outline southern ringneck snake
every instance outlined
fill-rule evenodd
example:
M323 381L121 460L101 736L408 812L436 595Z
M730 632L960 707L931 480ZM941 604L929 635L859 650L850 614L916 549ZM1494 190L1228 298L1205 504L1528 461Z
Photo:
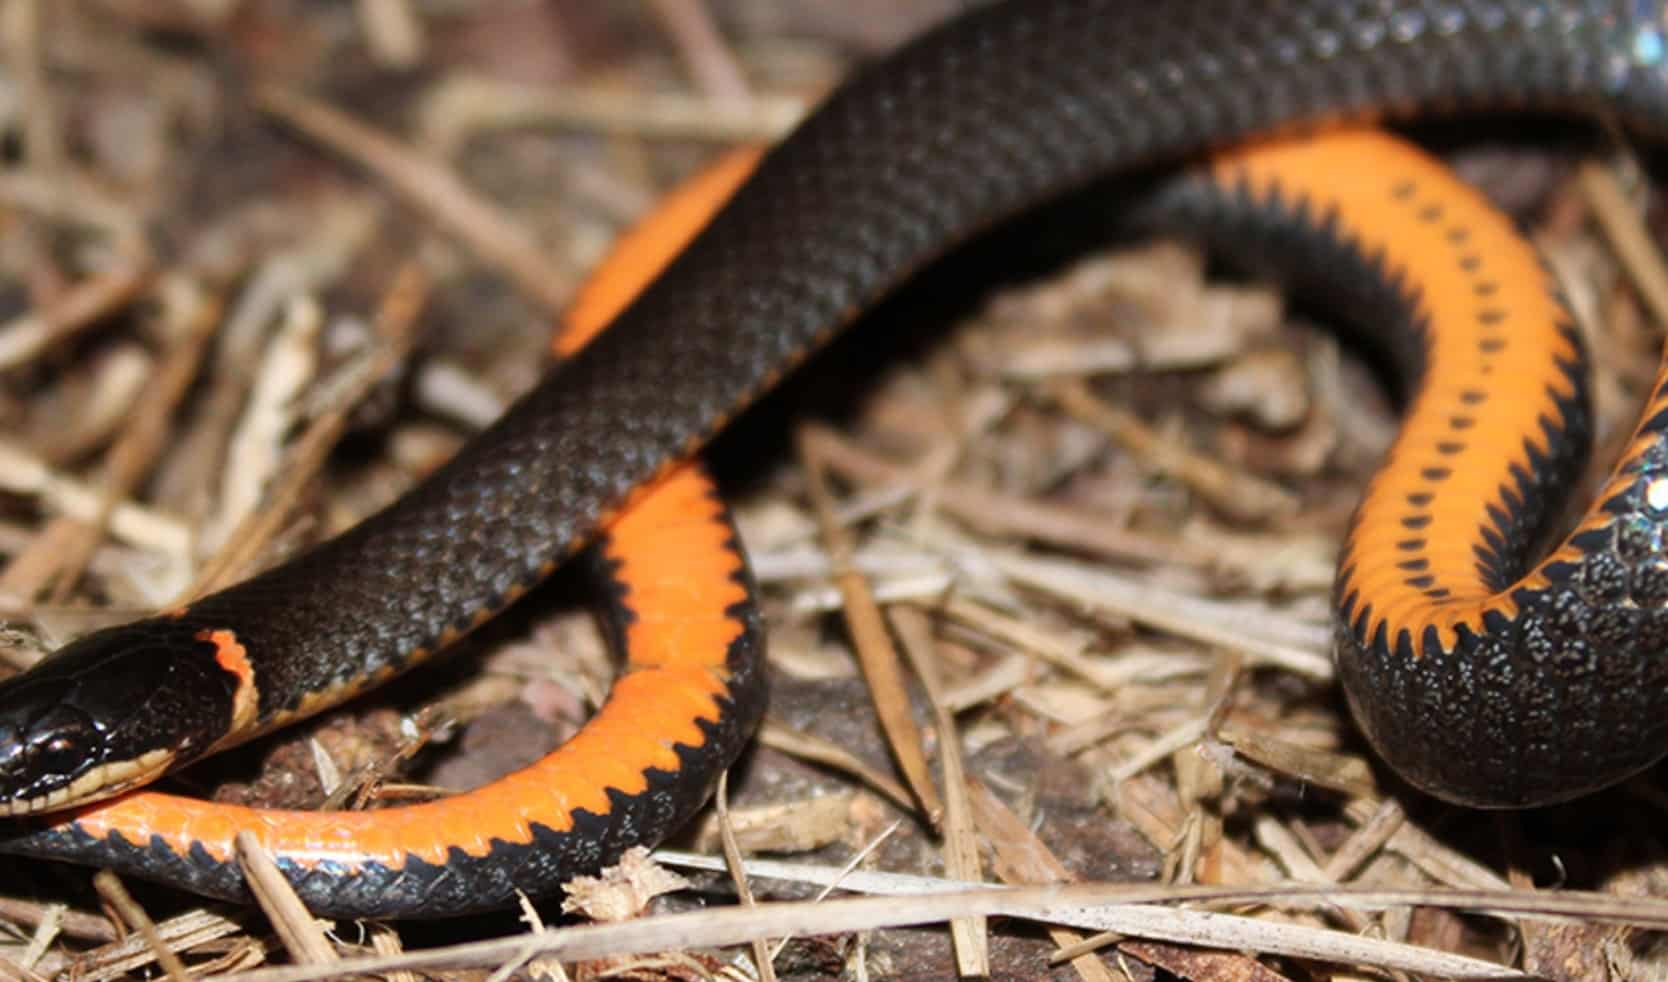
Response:
M1099 179L1196 161L1194 176L1163 182L1133 212L1274 265L1297 290L1322 298L1382 348L1410 394L1405 425L1350 525L1336 581L1336 665L1352 708L1372 747L1411 784L1450 800L1490 808L1574 798L1633 774L1668 753L1668 556L1668 378L1661 379L1617 468L1573 533L1536 566L1529 562L1589 444L1584 357L1553 283L1507 222L1423 154L1369 131L1342 129L1287 143L1261 137L1320 124L1505 108L1592 112L1649 134L1668 129L1668 5L1662 0L1263 0L1018 0L978 7L858 74L768 155L687 247L657 246L669 265L617 317L449 463L384 511L298 558L180 610L87 636L0 687L0 807L18 816L0 848L114 867L216 896L245 896L228 844L238 829L253 830L318 914L439 917L546 892L675 827L699 805L762 713L761 640L734 534L691 458L724 423L917 269L999 222ZM532 768L460 797L406 808L322 817L204 805L142 791L83 805L343 699L465 633L592 542L611 590L628 666L606 705L578 737ZM719 200L749 164L733 163L678 205L699 225L701 200ZM133 711L141 681L155 693Z

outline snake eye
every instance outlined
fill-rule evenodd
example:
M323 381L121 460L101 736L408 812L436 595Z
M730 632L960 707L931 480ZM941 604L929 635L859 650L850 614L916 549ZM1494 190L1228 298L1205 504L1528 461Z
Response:
M51 775L70 776L86 768L98 733L85 715L67 707L60 706L54 708L37 722L29 736L29 745L26 752L31 772L40 777Z

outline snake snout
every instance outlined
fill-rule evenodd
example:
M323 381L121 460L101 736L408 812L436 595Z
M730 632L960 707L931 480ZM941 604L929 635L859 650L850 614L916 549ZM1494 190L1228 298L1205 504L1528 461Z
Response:
M22 814L44 810L73 801L73 787L102 761L103 735L90 717L65 701L72 684L60 680L20 680L14 685L0 688L0 814Z
M52 811L106 798L149 782L213 744L229 725L228 690L212 660L214 646L195 639L196 627L165 618L88 634L63 648L24 673L0 684L0 816Z

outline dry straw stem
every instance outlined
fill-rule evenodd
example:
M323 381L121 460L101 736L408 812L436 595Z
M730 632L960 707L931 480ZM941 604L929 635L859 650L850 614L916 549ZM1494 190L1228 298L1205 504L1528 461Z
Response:
M10 923L28 927L38 927L51 919L55 924L56 930L69 937L79 940L107 943L117 940L118 934L106 918L64 908L61 904L45 904L8 897L0 897L0 917Z
M141 935L133 934L75 957L73 963L76 976L86 982L111 982L156 964L156 953ZM159 923L157 929L165 947L174 952L186 953L212 945L225 945L227 938L247 930L244 916L230 917L201 910L195 910ZM244 942L232 942L226 957L232 967L247 968L264 958L264 947L257 941L246 937Z
M757 737L761 744L796 758L818 764L848 775L884 796L900 809L908 810L914 807L915 800L908 789L889 775L872 767L843 747L826 740L793 728L777 719L767 718Z
M44 62L42 20L49 8L45 0L8 0L0 9L0 48L3 52L8 74L19 90L17 97L23 118L23 146L27 167L38 173L51 174L62 170L64 155L64 137L55 93L48 80Z
M129 424L131 409L142 401L156 369L156 360L145 346L135 342L117 341L88 361L85 382L77 378L57 387L59 404L76 404L78 410L72 414L44 420L38 439L33 441L34 449L54 466L66 466L85 459L112 442L120 431ZM64 397L73 394L74 403Z
M288 953L297 964L330 965L340 961L339 955L280 870L271 854L263 847L253 833L246 829L238 833L235 840L236 858L251 893L273 926Z
M426 40L423 22L413 9L410 0L358 0L357 7L361 29L365 35L367 47L376 61L383 66L396 69L411 68L421 63L424 57Z
M1115 805L1116 813L1166 857L1168 867L1177 865L1175 853L1178 845L1184 841L1188 824L1195 820L1196 811L1185 805L1175 785L1154 775L1143 774L1104 789L1102 794ZM1234 838L1223 838L1214 843L1207 874L1209 882L1224 884L1249 884L1266 882L1273 873L1266 863L1242 847Z
M126 204L108 197L94 183L64 168L48 173L0 173L0 201L52 222L86 225L100 231L109 240L110 260L103 270L70 287L45 310L31 310L0 325L0 369L22 366L132 302L149 284L156 270L138 217Z
M965 881L981 881L983 877L979 857L979 842L969 799L961 735L953 714L946 705L930 619L921 610L896 606L889 611L892 624L931 707L934 727L937 731L942 784L945 806L942 829L945 872L952 878ZM969 918L950 922L960 975L977 977L989 974L989 947L987 927L983 919Z
M807 492L829 554L835 581L844 602L843 613L880 722L905 778L929 822L936 827L941 819L943 806L932 780L923 749L922 735L913 718L896 650L866 579L852 564L853 545L850 533L835 519L833 497L826 480L817 434L802 430L798 438L798 455L807 480Z
M1351 877L1386 845L1398 831L1406 825L1407 819L1405 811L1397 800L1387 798L1375 803L1363 801L1371 811L1366 818L1344 843L1336 850L1323 866L1322 872L1327 880L1337 881Z
M185 982L189 977L184 965L177 954L162 937L156 924L132 897L114 873L104 870L94 875L93 884L101 897L121 918L125 923L142 937L172 982Z
M1642 210L1630 202L1613 173L1602 164L1594 161L1584 161L1579 170L1579 185L1607 241L1639 292L1659 326L1668 325L1668 269L1658 248L1640 217Z
M47 508L82 522L94 523L105 510L104 496L80 480L53 470L46 462L20 447L0 439L0 488L15 494L39 497ZM190 554L192 537L190 526L180 519L129 501L120 501L108 509L108 527L113 536L128 544L173 558L183 559Z
M456 174L344 113L293 90L269 85L257 91L256 102L262 109L376 174L388 187L399 193L406 202L464 241L477 254L552 315L563 312L572 296L571 285L545 258L543 251L519 225L470 190Z
M107 270L71 288L47 309L24 314L0 325L0 369L14 368L30 362L51 348L66 341L82 330L99 323L109 314L128 305L148 286L153 272L148 257L132 257L119 260Z
M44 219L89 227L109 238L113 254L135 261L148 256L143 224L139 215L123 201L110 197L97 183L78 173L67 171L50 175L10 172L0 173L0 202Z
M220 319L221 307L214 299L199 295L195 289L180 284L179 289L190 296L176 301L174 306L182 320L176 341L157 369L152 384L145 389L147 397L134 407L130 421L109 451L106 459L101 506L95 520L83 526L66 550L50 600L59 603L68 600L104 534L111 511L138 488L168 439L168 423L196 377Z
M1298 782L1341 792L1352 797L1376 798L1379 792L1370 765L1360 756L1333 753L1302 745L1280 737L1244 727L1230 725L1217 728L1216 735L1239 755Z
M751 95L744 73L722 37L705 3L700 0L652 0L651 7L677 48L691 77L705 94L719 102L742 103Z
M22 971L15 974L21 975L25 972L35 972L41 965L42 960L58 937L60 916L68 911L63 904L54 904L49 907L49 917L43 918L32 933L27 946L13 964Z
M420 144L441 159L449 158L470 140L492 129L532 126L573 128L671 140L696 139L723 144L771 143L803 118L808 108L805 98L757 93L740 102L681 92L639 92L584 84L547 88L459 73L452 75L429 91L418 110Z
M1341 932L1193 909L1175 909L1164 904L1262 905L1324 909L1336 906L1367 910L1404 906L1425 906L1508 915L1577 918L1658 930L1668 929L1668 900L1574 892L1404 890L1283 884L1250 888L1168 887L1086 884L1009 889L893 875L886 879L898 890L893 895L840 899L819 903L779 903L662 916L609 925L582 926L530 937L513 937L382 958L346 960L337 965L278 968L250 973L248 982L300 982L345 973L483 968L531 952L568 960L626 956L685 948L740 944L764 937L825 935L943 922L956 917L1000 916L1191 944L1466 979L1527 979L1525 973L1479 959ZM857 872L844 881L847 888L861 888L868 876ZM837 869L804 881L817 883L840 875ZM749 875L762 877L761 864L749 864Z
M1289 618L1264 603L1250 601L1234 602L1216 601L1159 587L1138 578L1071 561L992 553L992 564L1017 584L1097 612L1114 614L1182 638L1241 652L1254 665L1277 667L1317 681L1330 681L1333 671L1330 655L1330 627Z
M1069 635L959 596L951 596L935 608L948 617L978 631L991 638L1008 643L1028 657L1043 661L1108 693L1115 692L1130 680L1118 674L1102 660L1087 658L1088 638Z
M756 902L745 871L745 861L736 840L734 828L730 818L728 800L728 770L720 776L714 799L714 803L724 858L741 907L755 907ZM769 939L757 938L750 942L755 967L761 982L775 982L776 978Z
M289 437L304 423L306 394L322 384L318 382L320 341L325 329L326 313L312 292L299 292L284 303L277 323L258 351L250 350L251 362L237 376L248 381L232 423L224 430L226 438L219 460L223 475L217 483L218 495L212 515L205 523L199 550L210 555L227 544L227 536L265 504L270 489L284 467Z
M1151 469L1175 477L1223 513L1245 521L1263 521L1297 512L1298 498L1281 487L1177 445L1175 441L1162 438L1154 429L1130 412L1099 399L1080 380L1061 380L1045 386L1045 390L1069 415L1104 432Z
M387 924L374 924L369 926L371 946L378 956L387 957L398 956L404 949L399 935L393 927ZM386 979L390 982L421 982L420 977L414 973L401 971L387 973Z
M1253 835L1258 845L1279 864L1289 878L1296 881L1320 884L1337 883L1319 865L1298 832L1299 826L1295 826L1269 816L1260 816L1253 821ZM1372 923L1363 912L1346 909L1337 912L1350 931L1364 933L1371 929Z
M316 418L298 440L277 484L269 492L267 507L248 516L228 540L228 544L204 569L192 591L194 597L226 586L240 578L287 521L308 483L318 473L329 453L345 432L352 408L399 367L411 348L413 330L428 294L429 279L413 261L400 269L387 291L375 320L378 343L351 386L338 393L337 404Z
M31 605L29 599L40 595L62 570L61 560L85 535L87 525L60 516L48 519L30 534L17 550L11 554L0 571L0 595L26 611ZM27 661L21 667L33 662Z
M1074 882L1076 878L1013 811L985 786L969 778L967 788L973 814L984 839L991 844L994 855L994 871L1003 883L1018 885ZM1069 958L1073 969L1086 982L1113 982L1110 970L1091 952ZM1083 934L1069 928L1049 926L1048 933L1057 946L1064 949L1082 942Z
M1133 531L1123 527L1110 516L1097 515L1085 509L1054 505L1027 498L991 492L971 484L955 481L929 482L910 470L863 449L825 427L809 423L804 429L817 441L818 452L831 471L848 480L908 488L916 493L931 489L938 507L988 535L1019 537L1107 559L1204 567L1211 565L1214 557L1206 550L1175 538Z

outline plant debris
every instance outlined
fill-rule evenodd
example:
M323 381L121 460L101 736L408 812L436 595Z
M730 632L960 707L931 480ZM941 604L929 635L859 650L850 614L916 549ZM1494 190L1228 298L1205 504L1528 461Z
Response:
M928 276L721 439L711 454L766 592L773 717L728 781L729 803L655 856L582 891L623 920L586 926L554 900L444 926L319 924L248 850L263 907L236 908L84 870L0 857L0 977L102 980L144 974L326 978L345 972L441 977L820 978L1305 979L1322 977L1653 978L1668 970L1667 794L1648 776L1576 804L1519 815L1449 809L1400 788L1370 757L1333 682L1329 646L1331 563L1352 507L1396 425L1372 367L1277 290L1223 271L1185 242L1118 242L1068 221L1056 240L950 260L957 276ZM945 0L834 4L815 0L662 0L640 4L250 0L0 0L0 591L9 672L73 636L235 580L356 523L440 463L538 375L552 322L614 237L678 181L732 146L779 136L849 70L956 7ZM584 614L556 589L538 592L436 669L177 779L174 786L257 805L373 807L443 794L458 774L484 781L572 733L605 695L614 663ZM1525 223L1566 291L1595 356L1601 466L1627 434L1657 362L1668 289L1635 215L1650 191L1606 143L1528 142L1480 134L1446 152Z

